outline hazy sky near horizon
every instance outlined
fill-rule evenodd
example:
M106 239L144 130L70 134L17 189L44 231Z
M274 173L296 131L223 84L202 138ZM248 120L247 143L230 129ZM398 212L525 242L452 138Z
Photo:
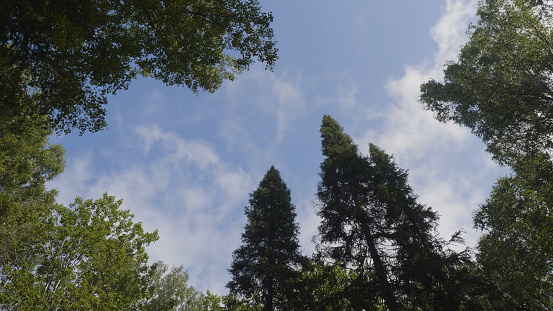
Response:
M421 203L431 206L441 215L439 232L445 239L459 229L466 230L467 245L473 247L479 235L472 227L472 213L484 201L497 177L505 174L484 150L484 145L465 128L437 122L418 101L420 84L431 78L441 79L444 62L455 59L461 46L467 39L466 31L469 22L475 19L476 1L463 0L333 1L310 0L298 1L260 1L264 10L273 12L275 37L278 42L279 58L274 72L265 71L262 64L256 65L232 82L225 82L217 92L195 94L183 87L168 87L152 79L134 80L129 89L109 98L108 111L108 129L98 133L52 138L52 142L63 144L67 152L67 168L49 186L60 190L59 201L71 203L76 196L98 198L105 192L123 200L123 208L129 209L148 231L159 229L160 240L148 249L151 261L160 260L174 266L184 265L190 275L189 285L223 295L230 276L226 270L232 261L232 251L238 247L245 223L244 207L266 171L274 164L291 190L301 232L300 240L304 254L313 251L312 237L318 233L315 200L321 154L319 127L324 113L333 116L354 139L364 154L368 151L368 143L372 142L394 156L399 167L409 170L409 181Z

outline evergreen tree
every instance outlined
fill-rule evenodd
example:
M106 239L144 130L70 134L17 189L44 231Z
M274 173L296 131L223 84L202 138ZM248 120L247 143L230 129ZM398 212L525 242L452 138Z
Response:
M376 310L382 305L382 298L390 310L422 309L443 310L454 310L463 305L470 305L459 278L472 281L462 266L468 263L468 254L444 250L445 242L435 236L438 215L430 208L417 203L415 194L407 183L407 172L397 167L392 157L371 143L369 157L361 155L353 141L336 121L329 116L324 116L321 131L324 161L321 165L321 181L318 188L318 195L321 205L318 213L322 220L320 227L321 249L330 257L347 268L353 269L363 285L355 287L366 292L364 296L351 291L350 296L363 300L364 310Z
M243 245L234 251L232 264L229 270L233 278L227 285L231 293L241 298L252 301L254 305L262 306L263 310L283 310L290 299L293 288L290 284L298 272L293 268L300 263L301 259L298 238L297 239L299 229L295 219L295 207L291 202L290 191L281 178L278 170L272 166L261 181L258 188L250 196L249 205L245 209L247 221L242 238Z

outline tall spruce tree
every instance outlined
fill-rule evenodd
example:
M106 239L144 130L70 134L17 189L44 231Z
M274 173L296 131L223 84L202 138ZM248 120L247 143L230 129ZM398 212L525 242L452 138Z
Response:
M323 160L320 175L322 179L318 187L318 196L321 205L318 213L322 220L320 227L321 250L332 259L355 272L359 279L357 289L366 291L364 295L349 293L366 310L377 310L383 299L389 310L456 310L462 305L471 306L460 279L470 281L469 275L461 267L468 264L468 254L444 250L445 242L435 235L438 216L431 208L417 203L415 194L407 183L407 172L397 167L392 157L371 143L369 157L361 155L352 139L334 119L325 114L321 129Z
M299 229L295 219L296 215L295 207L291 202L290 191L282 179L278 170L271 166L256 190L250 196L249 205L244 209L248 220L242 238L243 245L233 252L233 261L229 271L233 278L227 285L232 294L250 301L256 306L268 311L285 309L291 298L292 282L298 272L293 268L300 263L301 258L298 236Z

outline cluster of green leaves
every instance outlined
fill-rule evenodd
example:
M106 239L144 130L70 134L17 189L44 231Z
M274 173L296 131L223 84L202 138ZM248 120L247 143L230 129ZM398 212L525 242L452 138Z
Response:
M118 310L131 308L146 293L145 288L147 276L147 255L144 250L146 246L157 239L157 233L144 233L140 224L134 224L130 212L118 209L122 201L117 201L105 194L101 199L85 201L79 198L69 207L58 205L42 209L42 213L36 216L32 223L27 223L26 239L20 239L16 249L3 260L1 281L2 305L8 309L21 310L35 310L39 308L56 308L78 310L100 309L105 310Z
M39 0L4 0L0 17L0 58L3 66L14 66L25 71L28 78L25 82L27 90L31 90L41 113L49 116L51 125L59 131L68 132L75 128L81 131L98 131L105 127L105 113L106 95L127 88L130 82L139 75L156 78L169 85L185 85L195 92L201 89L212 92L216 90L225 79L234 79L235 75L246 69L257 59L272 69L277 58L271 23L273 18L271 13L263 13L257 0L162 1L68 0L43 1ZM2 75L0 98L14 94L3 86L12 84L11 77ZM0 105L4 106L12 103L2 101Z
M43 184L62 172L64 168L64 149L59 145L50 145L46 137L52 133L48 125L47 117L39 114L36 108L36 104L32 97L25 91L25 77L20 69L12 66L0 66L0 78L10 77L13 84L2 84L3 91L0 91L4 96L0 97L0 217L20 211L20 205L31 199L48 201L53 199L56 191L47 191Z
M326 311L337 310L341 310L345 311L362 309L358 302L360 297L354 297L349 294L359 283L359 279L355 272L345 268L338 264L328 262L322 257L320 253L315 253L311 259L301 266L300 270L301 274L299 284L299 298L292 310L322 310ZM355 292L361 293L361 288L359 291L355 290Z
M168 266L162 262L160 261L153 264L149 272L150 276L148 288L150 296L139 303L138 310L151 311L223 311L221 304L222 298L212 294L208 291L206 295L197 291L192 287L187 285L189 277L183 266L178 267L174 267L168 272Z
M515 172L512 176L500 178L495 185L490 196L475 214L474 221L477 228L485 232L479 241L477 258L484 274L489 278L495 281L505 294L503 305L505 308L515 306L529 310L550 310L553 306L553 165L548 155L544 155L531 161L522 161L513 168Z
M470 40L462 49L457 61L447 63L444 72L444 82L431 80L421 86L421 101L425 106L436 114L436 118L441 121L452 121L468 127L487 144L489 152L501 163L508 164L520 157L540 151L549 150L553 147L553 112L550 108L553 102L553 31L553 15L549 4L536 5L528 0L487 0L481 2L478 9L478 22L470 27Z
M106 195L98 200L83 200L78 198L68 207L55 203L56 191L46 189L45 183L63 171L64 165L64 152L61 146L48 144L48 137L52 132L49 128L47 118L36 113L34 102L31 97L21 97L17 105L25 111L3 110L10 116L0 118L0 308L5 310L69 309L80 310L99 309L114 310L127 309L133 306L147 294L146 285L148 267L145 247L158 238L156 233L145 233L139 223L133 223L130 211L120 210L120 202Z
M551 310L553 306L553 251L552 247L553 225L553 162L551 156L553 149L553 75L553 8L550 1L504 0L487 0L479 2L477 23L470 27L470 40L462 49L457 61L447 63L444 72L444 83L431 80L421 86L421 102L429 109L436 113L436 118L441 121L452 121L468 127L487 144L487 149L498 163L508 165L512 170L511 176L499 178L486 202L476 212L474 218L475 227L483 232L478 244L477 262L480 273L489 279L500 291L498 299L487 307L504 310Z

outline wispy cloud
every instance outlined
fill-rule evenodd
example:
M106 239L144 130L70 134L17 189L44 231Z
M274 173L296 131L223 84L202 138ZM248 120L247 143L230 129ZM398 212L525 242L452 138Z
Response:
M435 56L434 70L441 68L446 61L452 60L456 59L460 48L467 40L466 32L469 22L475 19L477 1L473 0L448 0L446 3L446 12L431 30L432 37L438 44L439 49Z
M253 110L247 113L261 112L257 115L263 115L274 121L276 125L275 143L280 143L286 134L290 134L287 130L290 123L300 118L306 114L306 100L302 90L302 85L303 79L301 73L299 72L290 76L285 73L277 74L263 70L261 67L255 67L252 71L243 74L241 78L227 87L225 95L226 99L236 103L230 106L233 110L228 112L236 115L235 119L240 120L244 119L243 113L246 106ZM247 98L243 97L247 93Z
M438 79L443 75L442 70L443 66L446 61L455 59L461 45L467 40L466 30L469 20L475 15L476 1L458 1L448 0L446 4L446 10L438 22L431 30L432 37L437 43L439 48L432 60L416 65L406 66L404 75L398 79L390 79L386 88L393 100L390 104L385 118L384 133L378 139L378 144L385 149L391 151L400 159L407 157L411 159L417 157L421 158L427 155L429 149L442 149L443 145L462 144L471 138L470 130L451 124L441 124L434 119L431 112L424 110L422 105L418 101L420 93L420 85L432 78Z

